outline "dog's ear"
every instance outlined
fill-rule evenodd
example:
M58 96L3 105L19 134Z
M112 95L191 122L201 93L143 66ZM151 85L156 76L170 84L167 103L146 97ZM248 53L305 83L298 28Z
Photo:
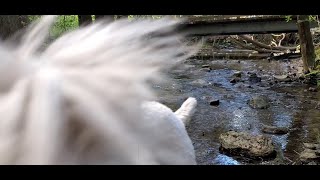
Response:
M197 101L195 98L191 97L189 97L181 106L175 113L184 124L185 125L187 125L191 119L191 118L195 112L196 111Z
M49 164L57 162L55 157L65 157L85 160L79 153L59 153L70 150L65 148L64 142L68 142L65 136L65 119L69 119L69 114L76 114L77 120L93 128L94 132L98 132L108 150L103 149L103 153L115 152L108 156L100 156L106 158L98 161L111 162L108 157L117 162L126 162L134 164L138 163L135 157L132 158L133 150L126 147L134 147L137 143L135 136L125 136L122 132L128 132L124 122L133 122L137 119L144 119L139 105L146 100L153 98L153 90L145 85L147 80L158 81L165 78L159 75L161 70L171 69L173 65L184 60L189 57L194 48L178 43L177 38L182 40L184 36L168 33L179 23L166 19L152 21L148 20L129 22L123 20L110 23L106 26L98 22L65 34L53 42L42 52L38 53L38 50L42 45L55 18L54 16L46 16L29 28L23 36L19 45L11 48L0 46L1 61L0 66L0 92L13 92L5 94L7 98L4 105L0 106L0 110L5 123L1 124L2 129L13 130L6 134L1 131L0 138L8 141L9 137L17 137L4 148L0 142L0 153L6 155L5 159L0 158L0 164L6 163L29 164ZM195 98L189 98L176 113L184 124L188 122L195 109L196 103ZM146 34L155 33L167 36L146 38ZM124 137L119 141L115 141L114 137ZM9 107L12 111L5 109Z

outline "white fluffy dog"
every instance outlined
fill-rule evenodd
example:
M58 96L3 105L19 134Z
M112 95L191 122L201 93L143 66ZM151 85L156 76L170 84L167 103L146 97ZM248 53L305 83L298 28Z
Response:
M0 42L0 164L196 164L194 148L185 128L195 110L197 102L194 98L188 98L176 112L161 104L154 101L154 96L150 87L150 82L159 82L164 79L161 72L167 70L188 57L197 50L191 47L178 43L183 36L171 32L178 22L166 18L159 20L142 20L130 22L122 20L107 24L101 21L65 34L49 45L45 50L39 51L55 18L54 16L46 16L38 22L31 25L27 30L18 45L7 42Z

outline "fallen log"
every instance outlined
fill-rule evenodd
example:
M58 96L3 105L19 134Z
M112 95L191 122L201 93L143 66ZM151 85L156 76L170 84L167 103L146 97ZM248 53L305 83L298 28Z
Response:
M250 45L245 44L242 42L232 37L230 37L230 40L236 44L244 48L254 50L260 53L279 53L284 52L279 50L266 49L262 49L254 47L248 46Z
M299 52L294 52L292 53L282 53L276 54L278 53L272 53L270 57L272 59L278 60L285 59L290 59L301 58L301 53Z
M287 47L279 46L275 47L267 45L263 43L256 41L252 39L247 35L238 35L238 37L242 39L247 41L248 42L252 43L252 44L262 48L273 50L277 50L284 51L288 50L291 51L295 51L296 49L296 47Z
M272 134L276 134L280 135L283 134L287 134L289 132L289 128L283 127L279 127L273 126L263 125L262 130L262 132Z
M286 53L282 52L278 53L269 53L271 52L264 53L260 53L254 50L242 49L235 49L217 50L210 48L205 48L207 49L202 49L196 54L192 56L192 58L201 59L242 59L240 60L249 59L273 59L277 60L286 59L292 59L301 57L301 54L296 52L292 53Z
M270 57L270 53L252 53L236 52L238 53L230 52L200 52L198 53L191 58L202 59L265 59L269 57Z

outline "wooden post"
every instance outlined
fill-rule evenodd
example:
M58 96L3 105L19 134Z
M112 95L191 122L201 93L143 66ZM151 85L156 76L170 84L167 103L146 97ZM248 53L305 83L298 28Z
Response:
M305 73L309 73L314 67L315 61L315 56L314 47L310 30L310 25L308 17L308 15L298 15L297 18L298 31L299 35L300 47L303 63L304 71Z

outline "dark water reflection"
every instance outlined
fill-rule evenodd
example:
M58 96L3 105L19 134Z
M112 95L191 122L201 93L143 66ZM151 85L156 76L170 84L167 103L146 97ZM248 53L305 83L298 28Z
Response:
M298 153L302 151L302 142L316 142L319 135L320 123L320 111L314 108L319 101L319 92L303 92L308 86L297 83L290 83L270 85L269 82L273 75L279 75L288 73L298 71L301 66L298 61L287 62L260 60L244 60L240 62L235 60L217 60L213 61L191 60L186 63L190 68L184 72L172 72L173 82L167 85L155 86L158 91L160 101L175 110L176 110L189 95L198 98L198 109L196 114L187 129L195 147L198 164L213 164L226 165L249 164L282 164L297 161L298 157ZM268 162L253 162L239 159L220 154L218 150L219 146L218 138L220 134L229 130L244 131L254 134L262 134L261 129L261 124L291 128L290 133L283 135L270 135L277 147L278 155L276 159ZM254 109L250 108L247 102L254 95L267 95L271 101L271 106L267 109ZM235 71L242 71L244 82L240 82L235 85L229 82L232 76ZM254 84L248 81L248 72L253 72L262 78L262 82ZM216 107L209 105L210 96L220 100L220 105ZM209 73L200 67L205 64L213 68Z

